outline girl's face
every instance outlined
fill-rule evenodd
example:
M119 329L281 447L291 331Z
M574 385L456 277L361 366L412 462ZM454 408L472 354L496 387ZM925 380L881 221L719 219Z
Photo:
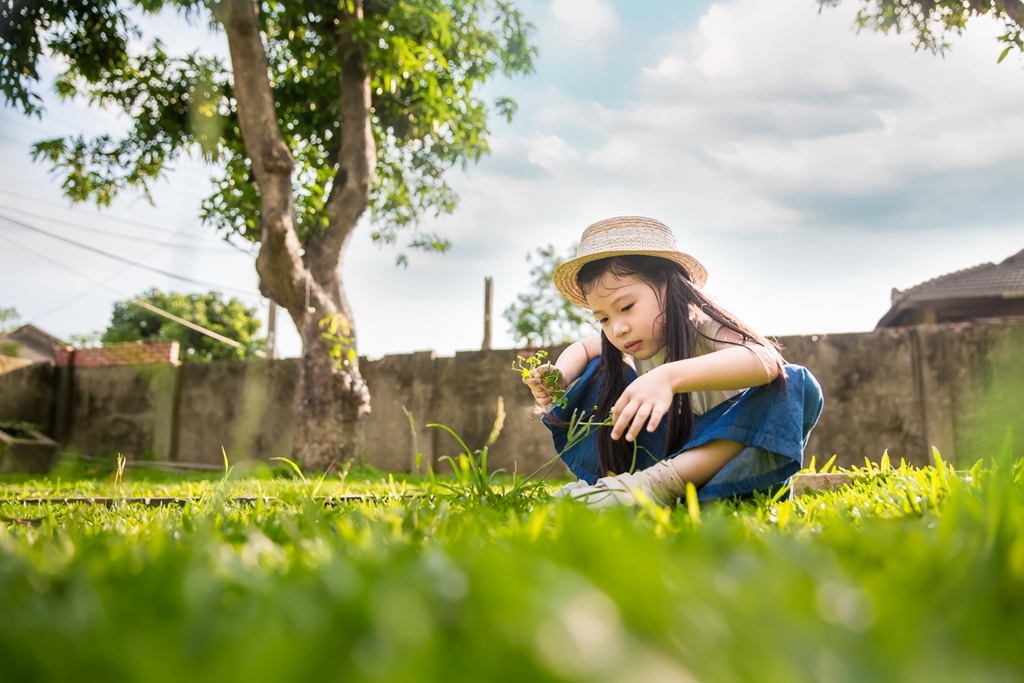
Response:
M597 321L605 335L617 349L640 360L650 359L664 347L664 317L661 302L665 292L664 284L659 292L650 284L633 276L621 277L606 271L586 295L586 299Z

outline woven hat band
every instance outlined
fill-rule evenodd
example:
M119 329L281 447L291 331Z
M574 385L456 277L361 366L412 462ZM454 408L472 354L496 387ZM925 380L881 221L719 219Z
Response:
M641 252L648 251L677 251L676 240L670 229L665 225L657 220L641 217L620 217L603 220L592 225L585 230L581 238L578 249L578 257L602 252L627 251Z
M589 307L577 280L581 268L588 263L602 259L616 256L633 255L653 256L671 261L681 266L693 286L702 289L707 279L707 272L703 265L692 256L677 249L675 235L666 225L654 219L640 216L621 216L600 221L586 228L580 240L576 257L557 266L553 274L553 280L556 287L568 300L585 308Z

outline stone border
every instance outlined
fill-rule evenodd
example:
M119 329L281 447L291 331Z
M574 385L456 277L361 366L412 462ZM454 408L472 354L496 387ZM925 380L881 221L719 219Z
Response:
M816 474L795 474L792 481L792 496L798 496L836 490L850 484L854 480L851 475L843 473L831 473L825 474L820 473Z

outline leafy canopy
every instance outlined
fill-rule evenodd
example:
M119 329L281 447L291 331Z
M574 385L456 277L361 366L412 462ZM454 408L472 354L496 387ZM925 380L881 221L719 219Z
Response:
M109 204L118 193L129 188L149 196L154 183L184 153L218 164L213 193L202 204L205 223L259 241L260 199L243 146L232 93L233 79L230 67L219 58L196 50L184 56L172 56L158 40L145 42L136 20L140 14L177 10L194 23L204 22L219 32L203 1L193 0L95 0L86 4L61 0L7 0L0 4L0 89L6 101L31 115L42 116L39 64L47 58L58 71L55 86L61 98L84 97L90 104L124 112L133 123L123 138L77 136L44 140L33 146L33 158L45 160L64 177L64 192L74 200ZM476 93L477 87L498 70L507 75L531 72L534 49L527 41L532 28L507 1L491 0L365 0L364 18L354 26L372 81L372 123L378 159L370 203L375 241L394 244L401 228L414 226L423 215L451 212L457 198L442 176L448 168L477 160L488 151L487 105ZM340 10L337 0L265 0L259 5L279 124L297 164L293 180L298 235L303 242L328 225L323 208L337 174L340 145L340 62L336 32ZM444 251L449 243L435 235L414 231L406 246ZM492 106L509 119L516 109L513 101L501 97Z
M510 326L509 331L517 342L532 346L546 346L564 344L597 333L590 312L566 300L554 286L553 273L558 264L575 256L576 245L572 245L564 254L559 253L553 245L537 248L535 255L527 254L527 261L534 264L530 270L531 282L527 291L518 295L517 300L504 311L503 315Z
M969 19L979 16L989 16L1003 22L1005 32L997 38L1005 47L997 60L1001 63L1013 49L1024 52L1024 4L1019 0L986 0L981 2L965 0L859 0L860 8L855 21L859 29L869 29L882 32L911 33L914 37L914 48L943 54L950 46L946 39L948 34L961 35ZM843 0L819 0L820 7L834 7L841 4Z
M217 359L243 359L265 349L265 339L257 337L261 324L254 308L246 308L239 300L232 298L225 303L218 292L199 294L164 293L152 288L137 299L240 343L242 347L236 348L128 301L115 303L111 321L101 338L103 344L140 341L178 341L181 346L180 357L186 361L207 361Z

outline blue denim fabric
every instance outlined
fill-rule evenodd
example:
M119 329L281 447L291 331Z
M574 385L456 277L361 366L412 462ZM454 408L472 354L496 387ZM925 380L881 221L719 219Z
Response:
M749 495L754 492L771 490L788 482L789 478L801 468L804 448L824 404L821 389L815 377L803 366L786 365L786 385L775 383L746 390L695 418L693 431L689 440L680 452L698 447L716 439L728 439L747 446L698 491L698 501ZM567 449L568 430L545 419L560 457L573 474L593 485L600 476L596 429L592 430ZM593 410L600 392L599 359L594 359L566 393L566 407L553 409L551 413L557 420L568 423L575 411L582 416ZM639 470L651 466L663 457L667 430L667 419L652 433L645 430L638 436L635 469ZM637 373L627 367L627 382L633 382Z

